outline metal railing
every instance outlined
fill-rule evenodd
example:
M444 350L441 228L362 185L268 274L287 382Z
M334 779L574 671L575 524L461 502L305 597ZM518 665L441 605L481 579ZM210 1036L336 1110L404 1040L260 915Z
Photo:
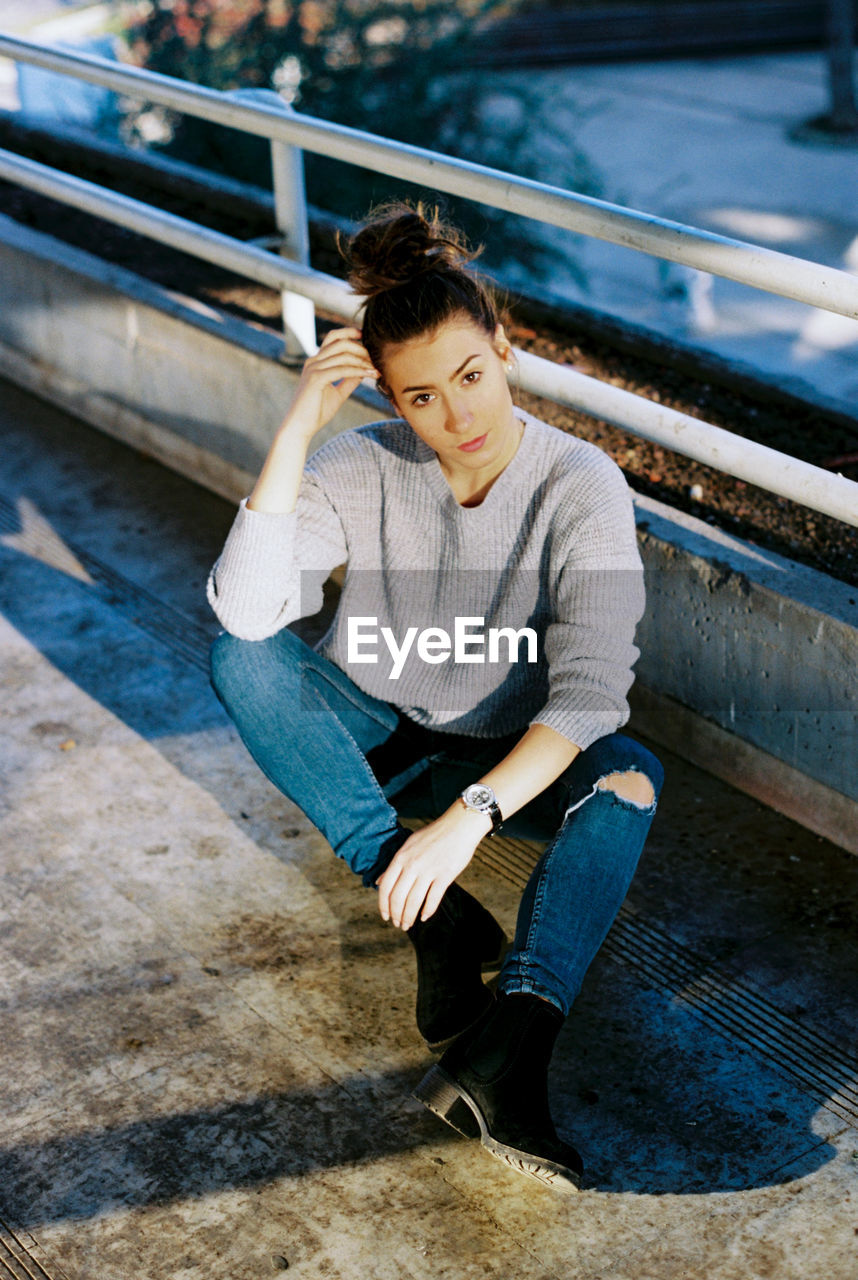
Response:
M284 322L294 350L312 348L311 317L299 307L305 299L340 317L351 319L360 303L341 281L312 270L307 263L306 214L297 148L306 149L572 231L600 238L858 320L858 277L839 270L631 210L509 174L293 112L272 93L225 94L90 55L69 52L0 34L0 54L268 139L272 146L277 224L285 243L285 258L19 156L0 150L0 176L263 283L284 292ZM519 350L522 389L586 413L767 490L858 526L858 483L567 368Z

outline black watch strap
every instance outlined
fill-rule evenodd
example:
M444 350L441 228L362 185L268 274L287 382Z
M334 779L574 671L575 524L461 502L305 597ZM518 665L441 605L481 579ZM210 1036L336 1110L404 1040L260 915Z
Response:
M492 825L491 829L486 836L493 836L501 829L504 821L500 808L496 801L492 801L490 805L488 811L492 821Z
M477 783L465 788L459 795L467 809L489 815L492 823L488 836L494 835L501 829L503 822L503 816L494 794L490 787L486 784Z

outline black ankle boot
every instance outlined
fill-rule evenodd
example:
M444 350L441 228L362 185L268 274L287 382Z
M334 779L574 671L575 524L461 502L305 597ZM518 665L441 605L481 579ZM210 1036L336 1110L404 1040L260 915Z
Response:
M499 962L507 943L503 930L490 913L474 898L454 882L447 890L438 909L427 921L417 921L407 932L417 955L417 994L416 1017L418 1028L432 1051L440 1052L453 1042L462 1032L473 1025L492 1003L492 995L481 979L483 970Z
M558 1137L550 1113L547 1088L548 1064L564 1016L555 1006L533 995L512 993L499 996L477 1024L445 1052L439 1063L426 1074L413 1096L466 1136L479 1136L484 1147L513 1168L563 1192L577 1191L584 1171L579 1153Z

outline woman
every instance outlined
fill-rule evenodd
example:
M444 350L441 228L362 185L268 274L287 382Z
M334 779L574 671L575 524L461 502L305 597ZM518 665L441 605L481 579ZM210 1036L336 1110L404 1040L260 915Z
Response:
M631 500L620 470L599 450L516 409L507 382L514 355L492 299L457 234L433 216L399 205L382 209L351 239L345 251L353 291L367 297L361 327L333 330L305 365L294 399L249 498L243 502L209 584L209 598L225 630L213 647L213 683L251 753L270 779L306 813L365 884L377 888L380 917L408 933L418 955L417 1023L429 1046L444 1053L415 1092L425 1105L515 1168L564 1191L580 1185L581 1159L555 1132L547 1099L547 1071L557 1032L628 889L654 812L663 772L649 751L615 731L627 720L634 631L645 603ZM500 825L549 842L522 896L513 943L501 965L496 998L482 982L483 966L498 960L506 940L494 917L456 883L480 841ZM309 443L366 377L390 399L398 417L339 435L306 458ZM284 627L319 610L323 579L342 562L348 566L335 621L315 651ZM428 826L409 834L398 815L431 816Z

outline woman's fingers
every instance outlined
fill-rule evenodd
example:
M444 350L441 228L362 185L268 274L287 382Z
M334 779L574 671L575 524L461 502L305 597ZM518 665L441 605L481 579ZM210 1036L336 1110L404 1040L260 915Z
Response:
M372 363L368 353L360 339L360 330L354 328L329 331L323 340L316 355L310 359L316 359L326 353L338 350L353 352L360 357L372 368Z
M377 883L381 916L403 930L409 929L418 918L427 919L436 911L447 888L468 863L473 850L460 849L440 846L427 828L412 835L397 853Z
M305 367L312 368L339 358L352 359L370 368L374 367L368 354L361 344L354 341L345 340L320 346L317 352L308 358Z
M366 377L377 379L379 375L364 352L338 346L326 349L322 348L305 365L302 376L305 385L319 382L325 385L333 385L344 377L353 376L359 381Z
M431 889L432 882L423 877L403 873L396 881L388 897L388 918L398 928L407 931L416 921ZM440 896L443 896L443 888Z
M357 338L359 341L363 333L357 326L343 326L329 330L322 340L321 346L337 340L342 337Z
M398 928L402 927L409 895L415 892L419 883L419 874L416 865L404 860L402 855L407 846L403 846L377 883L379 892L379 909L383 919L389 920ZM422 904L422 895L417 908Z
M323 355L320 348L320 354L312 358L312 363L305 367L305 371L308 375L321 374L326 378L338 370L359 373L361 377L377 375L377 372L367 358L350 352L332 351L328 354Z
M385 921L392 920L396 925L397 921L393 916L392 895L400 875L400 864L394 859L376 883L378 889L380 914Z
M344 401L353 393L363 380L363 378L359 376L349 378L345 378L337 383L336 389L342 393Z
M424 921L429 919L437 910L450 883L442 881L436 879L432 884L422 904L422 910L419 910L419 918Z
M410 929L420 916L428 895L424 887L420 885L414 885L407 897L401 913L399 927L404 931Z

